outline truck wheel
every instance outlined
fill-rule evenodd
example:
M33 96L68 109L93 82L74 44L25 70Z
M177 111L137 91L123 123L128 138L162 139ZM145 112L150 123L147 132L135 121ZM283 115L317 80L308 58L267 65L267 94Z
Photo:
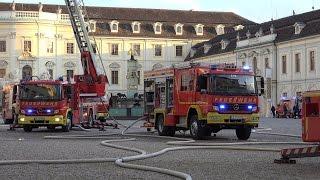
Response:
M164 117L161 113L161 115L158 115L157 118L156 128L158 132L159 135L162 136L174 136L175 132L175 128L174 127L164 126Z
M251 127L244 126L246 127L240 127L236 128L236 134L239 140L245 140L249 139L249 138L251 134Z
M55 126L47 126L47 129L52 131L55 130Z
M26 125L24 126L23 127L24 131L27 132L31 132L33 128L31 127L33 126Z
M68 115L66 121L67 121L65 126L62 126L62 131L65 132L69 132L71 130L72 124L72 120L70 115Z
M196 115L192 115L190 121L190 134L193 139L198 140L204 139L205 136L208 135L207 129L206 125L202 123L198 120L198 116Z

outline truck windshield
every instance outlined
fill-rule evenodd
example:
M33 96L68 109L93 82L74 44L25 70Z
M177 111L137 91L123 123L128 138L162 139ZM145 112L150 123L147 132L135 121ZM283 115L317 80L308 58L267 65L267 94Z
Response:
M20 88L20 97L18 97L22 100L32 100L36 101L51 100L60 100L61 98L61 89L59 85L38 84L37 84L34 84L30 85L22 85Z
M232 94L239 95L237 94L244 95L253 95L257 94L255 82L255 77L251 75L240 75L226 74L223 74L219 75L212 75L210 79L210 81L209 92L213 93L222 94Z

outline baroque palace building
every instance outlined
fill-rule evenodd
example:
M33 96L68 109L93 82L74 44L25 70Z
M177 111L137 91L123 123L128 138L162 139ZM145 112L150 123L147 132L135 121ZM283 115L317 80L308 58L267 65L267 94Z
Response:
M95 37L98 51L102 59L110 83L109 92L118 93L127 93L127 62L130 58L129 52L133 52L138 63L139 91L143 91L143 71L159 68L184 61L189 52L191 47L198 43L229 32L256 24L231 12L209 12L193 11L127 8L99 7L85 7L89 18L90 32L91 37ZM19 80L28 75L38 76L40 77L46 75L53 79L63 76L71 77L75 74L82 74L82 68L80 61L80 56L67 11L65 6L41 4L0 3L0 77L1 81Z
M276 106L280 101L285 99L290 100L294 100L302 91L320 90L320 10L317 10L292 16L259 24L226 34L216 36L210 40L199 43L191 48L190 52L185 61L222 63L234 63L240 66L249 65L257 75L264 76L266 80L266 93L262 101L263 105L261 106L266 115L269 115L271 105Z

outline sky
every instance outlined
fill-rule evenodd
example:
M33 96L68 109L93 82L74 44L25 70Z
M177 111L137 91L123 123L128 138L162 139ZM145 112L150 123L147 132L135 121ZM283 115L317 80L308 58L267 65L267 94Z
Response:
M260 23L271 20L271 18L276 19L292 15L294 10L296 14L298 14L312 10L312 6L316 9L320 9L320 0L83 0L86 6L95 6L118 7L141 8L171 9L189 10L210 11L216 11L233 12L243 17L258 23ZM63 4L66 2L63 0L15 0L16 3L37 3L41 2L47 4ZM0 0L0 2L12 2L12 0Z

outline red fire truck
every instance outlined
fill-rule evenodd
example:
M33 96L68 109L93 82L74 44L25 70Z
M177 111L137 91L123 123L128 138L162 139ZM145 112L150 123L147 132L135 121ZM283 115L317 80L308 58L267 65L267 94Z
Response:
M94 50L89 38L86 24L84 21L83 14L84 10L82 2L75 0L66 0L66 3L71 23L81 55L81 61L84 73L83 75L76 75L74 79L74 83L56 80L41 80L30 78L26 80L22 80L19 86L19 99L20 111L18 120L18 124L23 127L25 131L32 131L32 129L41 126L45 126L51 129L61 125L64 131L69 131L72 125L81 125L91 127L95 126L95 119L99 115L98 104L96 104L101 102L92 101L92 98L100 98L105 96L106 86L108 83L107 78L104 72L100 71L96 67L104 67L95 58Z
M201 139L223 129L236 129L236 134L239 139L246 140L250 137L251 129L258 126L259 120L259 107L258 96L264 93L264 82L262 77L258 77L246 67L242 68L238 68L231 64L215 65L195 63L190 64L179 67L168 68L145 72L145 96L145 111L149 116L149 120L161 136L173 136L177 130L190 130L191 136L195 139Z

